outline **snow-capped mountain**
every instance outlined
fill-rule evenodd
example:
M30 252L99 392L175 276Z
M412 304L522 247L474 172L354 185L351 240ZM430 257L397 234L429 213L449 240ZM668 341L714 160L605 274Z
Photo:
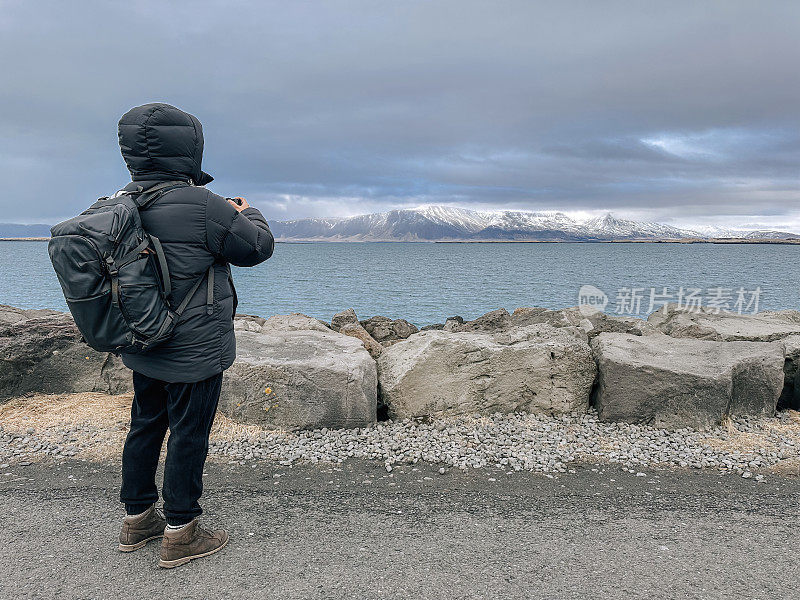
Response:
M498 241L502 240L525 241L596 241L670 239L724 237L786 239L800 237L794 234L771 231L748 231L680 229L669 225L620 219L610 214L584 221L573 219L561 212L505 211L478 211L446 206L423 206L416 208L395 210L346 218L328 219L311 218L288 221L272 221L270 225L277 240L290 241Z
M751 230L753 231L740 232L741 236L747 239L800 239L800 235L792 233L770 230Z
M276 239L314 240L319 239L350 241L420 241L465 239L483 230L488 222L486 215L475 211L448 207L436 206L419 209L395 210L384 213L377 213L337 219L305 219L290 221L278 221L270 224Z
M796 239L800 239L800 235L793 233L782 231L759 229L747 230L749 229L735 229L712 226L697 226L685 231L688 233L693 233L695 237L707 239L708 238L728 238L751 239L772 239L777 240Z
M602 217L591 219L583 224L588 234L608 239L677 239L689 237L690 232L672 226L651 222L641 222L616 218L612 214L607 214Z
M742 236L742 232L734 229L722 227L705 225L703 226L695 226L690 229L694 233L695 237L706 238L725 238L738 237Z

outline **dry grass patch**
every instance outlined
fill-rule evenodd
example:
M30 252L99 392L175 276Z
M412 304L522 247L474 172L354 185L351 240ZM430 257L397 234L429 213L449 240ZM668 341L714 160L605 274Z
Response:
M11 399L0 406L0 421L6 430L34 428L36 432L53 427L67 427L79 424L91 425L101 429L113 427L128 422L132 398L132 394L113 396L100 393L78 393L61 395L36 395Z
M15 398L0 405L0 423L7 432L31 435L44 442L62 444L75 444L81 456L96 459L119 458L130 423L130 412L133 395L129 394L115 396L99 393L75 393L77 394L37 395ZM258 426L238 423L217 412L210 439L219 441L258 440L267 430Z
M762 449L769 451L779 449L780 441L776 436L795 438L800 445L800 412L789 409L786 413L788 418L781 420L773 419L762 421L760 430L754 432L740 431L732 421L728 420L722 424L728 433L728 439L710 436L700 440L714 449L730 452L756 452Z

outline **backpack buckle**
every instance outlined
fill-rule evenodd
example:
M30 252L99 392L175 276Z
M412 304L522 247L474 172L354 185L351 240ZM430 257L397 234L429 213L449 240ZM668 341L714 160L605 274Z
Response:
M118 274L118 270L114 267L114 260L111 256L107 256L105 260L106 265L106 269L110 277L114 277Z

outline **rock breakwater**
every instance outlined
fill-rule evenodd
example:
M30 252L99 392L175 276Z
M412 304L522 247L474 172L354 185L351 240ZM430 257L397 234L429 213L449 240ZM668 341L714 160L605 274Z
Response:
M774 415L777 408L799 408L800 311L781 311L744 315L687 310L669 304L644 320L595 313L587 315L574 307L557 311L527 306L510 313L500 308L470 322L455 316L421 330L404 320L378 316L360 320L352 309L336 314L330 324L299 314L259 317L236 315L239 357L226 375L219 410L238 421L285 429L368 427L383 415L393 418L530 413L555 417L587 413L595 407L600 420L674 428L712 428L733 419ZM0 398L18 397L28 393L129 392L130 374L115 356L93 351L83 344L70 316L63 313L0 307Z

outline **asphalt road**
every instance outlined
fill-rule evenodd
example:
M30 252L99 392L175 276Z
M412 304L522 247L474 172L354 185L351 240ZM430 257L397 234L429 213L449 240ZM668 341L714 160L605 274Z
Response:
M615 599L741 598L800 599L800 480L769 475L763 483L713 473L649 471L640 478L615 467L588 468L552 479L529 473L507 473L487 469L439 474L436 467L396 468L390 477L380 464L351 462L337 470L327 466L281 467L274 465L208 465L204 503L208 525L225 525L231 534L231 544L218 554L170 571L157 568L158 542L129 555L115 550L121 511L117 503L118 467L76 461L62 464L13 465L0 469L0 598L116 599L141 598L330 598L340 599L558 598Z

